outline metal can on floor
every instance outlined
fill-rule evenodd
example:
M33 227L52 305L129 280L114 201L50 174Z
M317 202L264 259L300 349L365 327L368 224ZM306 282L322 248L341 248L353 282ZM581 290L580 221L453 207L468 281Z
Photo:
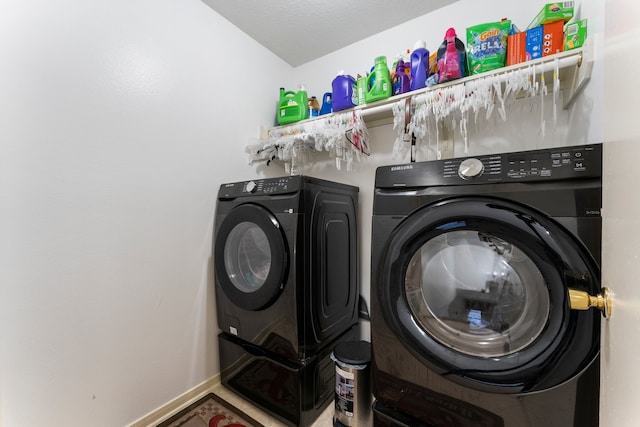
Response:
M331 356L335 363L336 378L335 395L334 427L363 427L371 425L371 411L372 399L370 373L371 351L371 344L366 341L357 341L353 342L344 342L337 344Z

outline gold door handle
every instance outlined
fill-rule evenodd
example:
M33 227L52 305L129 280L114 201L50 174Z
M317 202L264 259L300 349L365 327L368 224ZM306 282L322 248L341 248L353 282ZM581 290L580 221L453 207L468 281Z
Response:
M590 295L586 292L573 289L569 289L570 308L574 310L587 310L593 307L600 310L605 318L609 318L612 313L612 299L611 294L608 288L603 287L600 293L594 296Z

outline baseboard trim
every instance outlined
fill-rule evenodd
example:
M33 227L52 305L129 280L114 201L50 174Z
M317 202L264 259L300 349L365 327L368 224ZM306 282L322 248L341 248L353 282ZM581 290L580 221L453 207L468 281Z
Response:
M220 384L220 375L217 374L188 391L129 425L129 427L154 427L159 423L167 419L180 409L189 405L212 391L214 387Z

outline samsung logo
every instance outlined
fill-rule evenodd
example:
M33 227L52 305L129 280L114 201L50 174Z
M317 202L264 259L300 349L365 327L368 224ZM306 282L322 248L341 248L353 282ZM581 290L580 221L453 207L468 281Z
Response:
M413 169L413 165L401 165L399 166L392 166L390 170L392 171L409 170Z

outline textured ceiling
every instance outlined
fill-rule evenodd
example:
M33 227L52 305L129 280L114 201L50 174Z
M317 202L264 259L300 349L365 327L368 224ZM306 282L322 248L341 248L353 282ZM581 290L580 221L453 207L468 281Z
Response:
M384 0L305 0L201 0L206 4L258 42L291 65L298 66L344 47L375 34L452 3L458 0L402 0L398 3Z

